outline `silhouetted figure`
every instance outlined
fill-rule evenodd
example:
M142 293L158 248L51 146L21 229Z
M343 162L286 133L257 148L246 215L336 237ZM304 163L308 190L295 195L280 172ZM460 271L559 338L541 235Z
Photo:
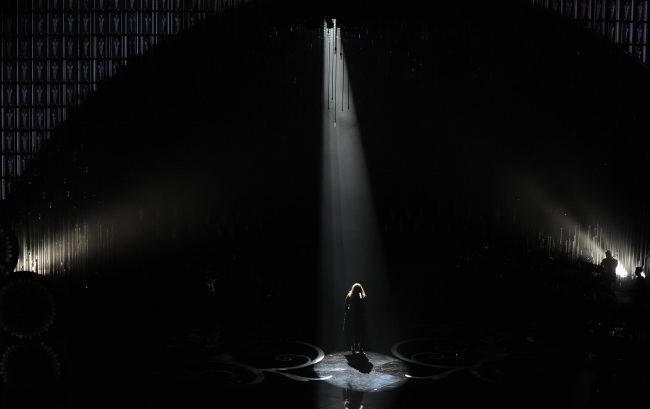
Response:
M616 270L618 266L618 260L612 257L612 254L610 250L606 250L606 257L602 260L601 265L603 269L601 276L601 280L606 289L613 292L614 284L616 277Z
M633 288L634 294L633 292L634 302L642 308L645 308L649 298L648 288L647 284L647 280L644 275L641 267L637 267L635 271L634 290Z
M344 322L343 329L347 339L352 355L356 352L363 352L363 335L365 327L365 302L366 294L361 284L355 283L345 298L344 311Z
M635 271L635 277L632 297L633 299L633 309L631 315L633 328L636 337L645 338L648 327L648 302L650 297L647 280L643 272L641 267L637 267Z

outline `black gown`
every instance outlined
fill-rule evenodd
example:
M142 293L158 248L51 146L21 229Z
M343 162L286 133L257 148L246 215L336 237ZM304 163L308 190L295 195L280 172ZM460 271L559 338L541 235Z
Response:
M344 322L343 329L347 339L351 347L361 344L365 327L365 306L366 302L365 298L361 298L360 294L356 294L351 297L346 295L344 307Z

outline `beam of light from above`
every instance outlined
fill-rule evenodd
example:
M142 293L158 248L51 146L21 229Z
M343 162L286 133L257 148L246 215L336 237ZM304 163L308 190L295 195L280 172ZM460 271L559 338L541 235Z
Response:
M321 345L337 348L344 346L342 329L343 305L345 295L353 283L358 282L363 285L368 295L368 343L379 343L377 334L373 335L373 330L383 327L387 333L392 314L388 294L389 290L370 186L355 108L354 100L349 83L350 76L346 64L345 52L341 43L340 29L334 20L333 28L324 27L322 142L321 249L320 305L321 309Z

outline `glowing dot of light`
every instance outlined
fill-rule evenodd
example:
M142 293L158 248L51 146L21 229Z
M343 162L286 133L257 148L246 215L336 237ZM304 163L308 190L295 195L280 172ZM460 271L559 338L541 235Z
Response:
M621 277L627 277L628 273L626 269L619 263L616 269L616 274Z

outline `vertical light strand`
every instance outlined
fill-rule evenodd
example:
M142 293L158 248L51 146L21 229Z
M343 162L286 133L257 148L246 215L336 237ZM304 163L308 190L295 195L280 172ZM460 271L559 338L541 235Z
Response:
M343 112L344 105L343 101L344 97L345 75L345 70L343 70L342 73L342 81L341 94L342 100L341 105L341 109ZM341 52L341 57L342 65L344 65L342 49L341 47L340 54Z
M336 110L337 106L336 92L336 88L338 73L338 59L337 55L338 47L338 37L337 30L336 21L334 21L334 30L333 28L334 36L334 56L333 54L334 62L334 96L333 94L334 102L334 126L336 126L337 120L337 114Z
M331 78L330 55L329 49L330 45L329 36L329 31L326 25L324 25L324 36L326 43L324 49L326 49L327 70L327 106L329 111L330 97L330 88Z

